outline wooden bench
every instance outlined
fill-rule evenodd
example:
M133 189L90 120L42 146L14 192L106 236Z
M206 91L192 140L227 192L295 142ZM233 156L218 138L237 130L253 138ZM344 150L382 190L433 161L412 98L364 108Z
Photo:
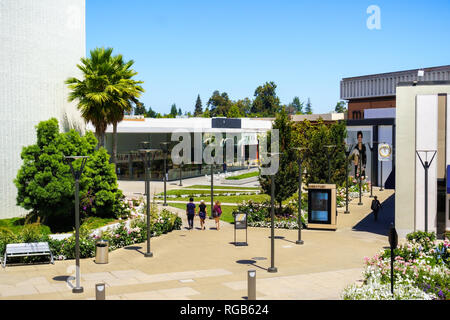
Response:
M50 255L50 263L54 264L53 256L49 246L48 242L40 242L38 243L29 243L11 244L7 244L2 265L5 269L6 265L7 258L16 257L35 256L39 256Z

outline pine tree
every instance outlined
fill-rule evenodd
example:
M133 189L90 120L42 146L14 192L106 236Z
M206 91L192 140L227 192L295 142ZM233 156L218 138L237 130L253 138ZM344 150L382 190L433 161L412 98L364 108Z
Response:
M197 100L195 106L194 116L199 116L203 113L202 102L200 98L200 95L198 95Z
M313 113L312 108L311 102L309 97L308 100L308 101L305 108L305 113L307 114L311 114Z
M176 105L177 104L172 104L170 114L171 117L175 118L178 112Z

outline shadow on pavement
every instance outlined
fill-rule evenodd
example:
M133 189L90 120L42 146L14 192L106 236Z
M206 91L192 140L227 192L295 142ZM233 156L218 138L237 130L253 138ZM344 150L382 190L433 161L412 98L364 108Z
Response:
M127 246L129 247L125 247L124 249L129 250L134 250L142 254L142 255L146 255L145 254L142 250L141 252L142 247L138 246Z
M250 265L266 271L267 271L267 268L263 268L263 267L257 265L255 260L240 260L236 261L236 263L241 264Z
M279 239L277 240L282 240L288 242L296 244L296 243L297 242L293 241L287 239L283 236L274 236L275 241L276 240ZM271 237L272 236L268 236L269 240Z
M352 229L354 231L358 231L374 233L387 236L391 223L394 223L395 219L395 194L394 194L382 203L382 208L378 214L378 219L375 223L373 213L371 213L362 220L355 225Z

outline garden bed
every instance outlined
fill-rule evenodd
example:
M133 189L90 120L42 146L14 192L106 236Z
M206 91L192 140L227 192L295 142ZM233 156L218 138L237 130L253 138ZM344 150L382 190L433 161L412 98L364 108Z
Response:
M406 243L399 246L394 252L396 257L394 263L394 297L391 293L390 282L390 249L381 251L372 258L365 258L364 282L361 286L353 285L346 288L341 296L346 300L440 300L450 299L450 244L448 240L436 242L434 233L418 232L408 234Z

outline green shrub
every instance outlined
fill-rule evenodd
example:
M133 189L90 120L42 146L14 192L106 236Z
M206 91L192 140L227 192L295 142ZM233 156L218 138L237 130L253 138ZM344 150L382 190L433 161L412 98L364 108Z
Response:
M97 140L92 132L88 132L83 137L74 130L60 134L58 122L55 118L41 122L37 126L37 143L23 148L21 155L24 163L19 170L15 181L18 191L17 204L27 210L32 210L32 214L42 218L43 223L50 226L53 232L68 231L73 226L74 208L74 180L69 166L64 160L64 156L76 155L89 157L80 181L80 211L81 219L88 216L107 217L123 216L126 212L126 207L122 202L124 196L118 188L114 165L109 163L109 156L104 148L96 150ZM80 169L81 159L73 162L75 170Z

